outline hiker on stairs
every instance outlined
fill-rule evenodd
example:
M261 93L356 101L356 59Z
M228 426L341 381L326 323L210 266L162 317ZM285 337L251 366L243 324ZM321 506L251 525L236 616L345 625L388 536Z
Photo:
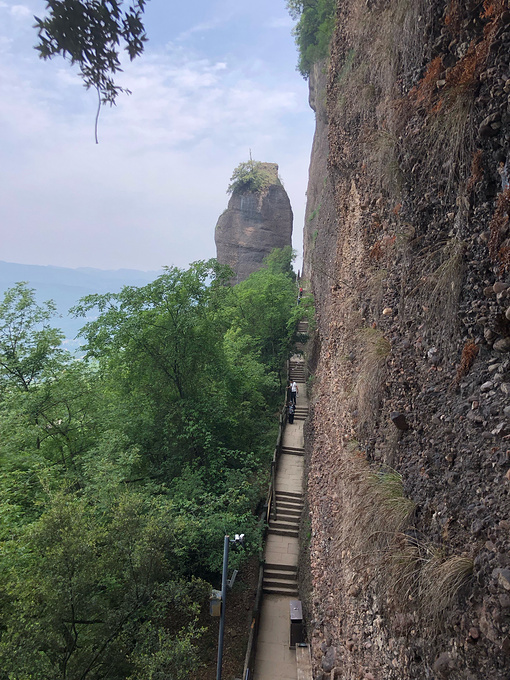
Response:
M297 383L293 380L291 383L290 387L291 393L291 400L294 405L296 405L296 403L297 395L299 391Z

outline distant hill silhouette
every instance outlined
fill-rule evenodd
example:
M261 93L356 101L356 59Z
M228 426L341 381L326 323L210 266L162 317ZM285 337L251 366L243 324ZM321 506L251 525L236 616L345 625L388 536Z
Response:
M105 270L90 268L79 268L75 269L51 266L27 265L0 261L0 293L2 297L5 291L17 282L26 281L30 287L35 289L38 303L53 299L61 316L54 319L52 325L61 328L66 337L66 347L72 351L82 343L80 339L76 340L76 336L86 321L82 318L76 319L68 316L68 310L84 296L95 293L119 292L123 286L143 286L156 278L162 272L154 271L142 271L129 269Z

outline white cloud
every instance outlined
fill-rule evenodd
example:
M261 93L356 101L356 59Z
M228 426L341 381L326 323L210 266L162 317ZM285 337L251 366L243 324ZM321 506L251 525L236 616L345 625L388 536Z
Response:
M291 29L295 24L294 20L289 16L287 17L275 18L269 21L267 24L268 27L274 29Z
M129 136L145 144L150 143L160 146L178 147L184 143L198 144L207 134L221 143L247 137L256 137L260 131L278 127L280 117L292 111L304 110L306 102L299 103L296 91L290 88L278 88L245 78L237 70L229 69L225 63L193 58L180 53L152 55L142 62L130 66L125 75L133 92L132 97L121 99L113 116L104 117L101 126L111 124L114 130L107 129L101 136L128 132Z
M6 36L0 36L0 53L6 53L10 51L12 43L12 39L11 39Z
M24 19L28 17L32 18L32 14L31 10L27 7L23 5L14 5L10 7L10 11L11 15L17 19Z
M211 31L219 27L224 21L224 19L217 18L209 21L199 23L182 32L177 36L176 41L179 42L184 42L194 35L199 34L206 33Z
M307 106L306 85L295 75L280 77L273 65L262 60L243 62L243 55L219 54L217 58L188 50L183 44L148 50L144 57L126 66L118 81L133 91L131 97L121 96L116 107L102 109L99 126L100 145L93 144L96 93L84 89L75 69L66 68L61 61L42 62L28 48L4 53L0 36L0 146L2 153L0 176L3 197L0 203L0 223L7 225L2 237L2 260L68 266L125 267L156 269L165 264L184 266L190 261L214 256L214 225L227 203L226 188L234 167L252 151L254 159L278 162L296 215L295 231L300 231L313 118ZM31 31L23 39L34 43ZM9 6L0 0L0 9Z

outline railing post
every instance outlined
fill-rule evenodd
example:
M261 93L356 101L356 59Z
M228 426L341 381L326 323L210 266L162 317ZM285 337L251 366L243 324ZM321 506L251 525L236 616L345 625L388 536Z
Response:
M277 519L276 491L276 462L274 459L271 464L271 474L272 496L272 508L273 520L276 521Z
M225 618L226 601L227 593L228 560L229 552L229 537L227 534L224 538L224 547L223 564L222 579L221 602L221 612L219 632L218 643L218 648L217 669L216 680L221 680L222 668L223 642L224 638Z

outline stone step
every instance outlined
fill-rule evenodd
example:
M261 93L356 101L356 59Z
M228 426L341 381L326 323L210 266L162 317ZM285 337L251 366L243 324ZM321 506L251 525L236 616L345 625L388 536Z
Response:
M291 492L283 490L277 489L276 490L276 494L277 498L285 498L297 500L303 500L303 493L301 492Z
M299 522L298 518L293 521L284 520L279 518L275 521L276 520L270 520L269 525L270 530L272 529L285 530L296 531L299 526Z
M295 516L289 517L282 516L279 512L277 516L276 520L270 518L269 526L272 528L277 528L295 530L299 527L300 518Z
M282 504L282 507L291 510L298 510L304 505L304 501L303 497L299 498L292 498L285 496L280 496L277 491L276 496L276 501Z
M268 531L268 533L275 535L278 535L286 537L298 538L299 534L298 535L298 531L292 531L287 529L283 529L273 528L270 524Z
M304 506L302 504L301 506L285 504L278 501L276 503L276 508L277 516L279 517L281 513L288 511L293 511L301 515Z
M265 563L264 568L267 569L273 569L292 573L297 574L297 566L293 565L280 564L270 563Z
M282 489L276 489L276 497L287 502L303 502L304 498L302 493L298 492L289 492Z
M301 516L302 512L298 509L294 509L282 508L281 506L277 506L277 510L278 518L287 519L297 518L299 520Z
M264 568L264 580L268 579L272 580L276 579L281 580L287 582L295 582L297 577L297 571L287 571L283 570L279 567L272 568L268 568L267 565Z
M276 501L282 504L282 507L286 508L290 510L296 509L297 510L304 506L304 501L303 497L299 498L293 498L285 496L280 496L277 491L276 496Z
M263 588L278 588L286 592L293 591L297 590L297 581L289 582L284 580L276 579L264 579L263 584Z
M292 455L303 456L304 454L304 450L302 449L297 449L283 448L281 452L287 455Z
M293 498L286 496L281 496L277 491L276 496L276 500L278 503L282 503L282 507L285 507L290 510L295 509L300 509L304 505L304 501L303 497L299 498L300 497Z
M263 593L269 595L282 595L292 597L298 597L298 592L297 588L294 590L286 590L277 588L269 587L263 587Z

